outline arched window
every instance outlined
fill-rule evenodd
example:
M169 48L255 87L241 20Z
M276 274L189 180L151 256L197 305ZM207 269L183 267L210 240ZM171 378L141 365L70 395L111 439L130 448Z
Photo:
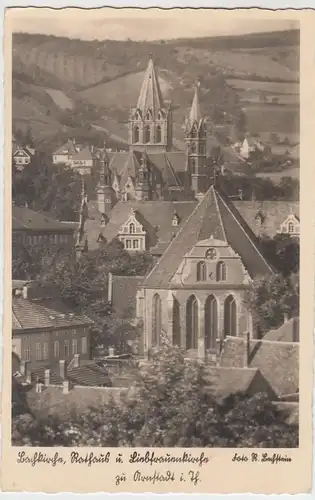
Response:
M156 294L153 296L152 309L152 345L154 346L158 345L161 332L161 300L160 295Z
M178 301L175 297L173 303L173 337L172 341L173 345L180 346L181 342L180 327L180 306Z
M146 120L150 120L151 118L151 116L149 110L146 114Z
M145 143L149 143L150 141L150 127L148 126L146 126L144 130L144 141Z
M196 153L196 145L194 141L192 144L191 142L190 149L190 153Z
M223 262L221 261L217 263L216 270L216 281L218 282L222 281L226 281L226 264Z
M160 126L157 126L156 133L156 142L159 143L162 141L162 137L161 128Z
M136 231L134 222L133 224L132 222L129 226L129 230L130 234L134 234Z
M197 263L197 282L206 281L206 263L203 261L201 261Z
M197 349L198 345L198 302L195 296L191 296L187 301L186 312L186 336L187 334L186 343L186 349Z
M197 127L198 126L194 125L191 131L191 136L192 138L196 138L197 136L198 130L197 132Z
M196 173L196 162L195 158L190 158L191 173L194 174Z
M205 339L206 349L216 349L216 341L218 334L218 311L217 302L216 298L211 294L207 299L205 305Z
M226 299L224 303L224 335L236 336L236 303L234 297L230 294Z
M140 137L139 128L137 125L134 129L134 143L139 143Z

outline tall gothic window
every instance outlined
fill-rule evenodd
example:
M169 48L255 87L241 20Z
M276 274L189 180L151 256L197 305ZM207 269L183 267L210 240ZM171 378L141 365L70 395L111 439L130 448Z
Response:
M178 301L175 297L173 303L173 337L172 341L173 345L180 346L181 342L180 333L180 306Z
M156 142L159 143L163 140L162 139L161 126L157 126L156 133Z
M197 263L197 282L206 281L206 263L203 261L201 261Z
M156 294L153 296L152 311L152 345L154 346L158 345L161 332L161 300L160 295Z
M198 301L194 295L188 299L186 309L186 333L187 337L186 342L186 349L197 349L198 345Z
M191 142L190 149L190 153L196 153L196 145L194 141L192 144Z
M224 335L236 336L236 303L234 297L230 294L226 299L224 303Z
M212 295L207 298L205 305L205 337L206 349L216 349L216 341L218 334L218 311L217 302L216 298Z
M194 174L196 173L196 162L195 158L190 158L191 173Z
M222 281L226 281L226 264L223 262L221 261L217 263L216 270L216 281L218 282Z
M150 141L150 127L148 126L147 125L144 129L144 141L145 143L149 143Z
M139 127L137 125L134 129L134 143L139 143L140 137Z

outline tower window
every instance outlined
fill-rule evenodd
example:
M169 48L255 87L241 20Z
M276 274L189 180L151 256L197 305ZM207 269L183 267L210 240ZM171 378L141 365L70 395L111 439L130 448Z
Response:
M137 143L138 143L140 138L139 128L137 125L134 129L134 142Z
M163 140L162 139L161 126L157 126L156 133L156 142L159 143Z
M151 132L150 131L150 127L148 126L146 126L144 130L144 141L145 143L149 143L150 141Z
M194 174L196 173L196 163L195 158L191 158L190 161L191 169L191 173Z
M201 261L197 263L197 282L206 281L206 265L204 261Z
M151 119L151 116L149 110L146 115L146 119L149 120Z
M218 282L222 281L226 281L226 264L223 262L221 261L217 263L216 270L216 281Z
M194 141L190 146L190 153L196 153L196 145Z

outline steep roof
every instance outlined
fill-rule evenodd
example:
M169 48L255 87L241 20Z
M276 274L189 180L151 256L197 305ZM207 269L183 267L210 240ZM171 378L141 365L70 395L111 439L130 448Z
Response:
M152 58L150 58L147 69L145 73L140 93L137 104L137 109L144 111L151 110L154 114L160 109L164 109L164 104L162 95L158 79Z
M19 296L12 298L12 328L15 330L21 330L47 328L56 328L69 327L77 325L90 325L94 322L86 316L75 313L64 304L61 300L55 299L36 299L32 300L23 298Z
M196 85L195 84L195 89L194 96L192 104L189 115L189 121L191 125L195 122L198 123L202 119L201 110L200 112L199 93L199 87L200 85L198 81Z
M30 209L25 207L13 205L12 210L12 227L13 231L18 230L48 231L69 232L74 231L74 224L66 224L62 222L52 219L41 213Z
M73 155L72 160L75 161L81 161L92 160L94 155L93 154L89 146L87 146L85 147L75 154Z
M257 240L249 227L231 202L212 185L205 196L188 218L144 282L144 286L149 288L152 287L167 288L172 277L177 270L183 258L194 246L199 241L205 240L213 236L214 239L226 241L240 256L244 265L251 276L264 275L272 272L271 268L262 255L258 248Z
M173 237L179 230L197 203L193 201L182 202L164 201L131 201L127 202L118 202L114 207L109 214L109 223L103 228L103 233L107 241L110 241L117 236L120 228L127 220L134 209L136 216L141 218L141 223L147 232L148 242L149 246L154 246L159 242L165 242L169 243ZM178 226L173 226L172 223L173 216L175 212L179 215L179 222Z
M262 232L268 236L273 237L280 228L281 225L290 214L295 215L299 220L299 202L281 201L235 201L234 204L241 215L256 235L262 234ZM260 213L260 217L262 215L261 224L257 225L257 217Z
M75 155L77 152L76 146L74 142L72 140L68 140L68 141L57 149L53 154L54 155L67 155L65 154Z

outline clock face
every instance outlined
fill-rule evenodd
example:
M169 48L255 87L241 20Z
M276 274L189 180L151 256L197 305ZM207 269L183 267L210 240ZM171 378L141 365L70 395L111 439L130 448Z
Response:
M216 249L213 248L209 248L206 252L206 258L210 260L212 260L216 259L217 255L217 253Z

